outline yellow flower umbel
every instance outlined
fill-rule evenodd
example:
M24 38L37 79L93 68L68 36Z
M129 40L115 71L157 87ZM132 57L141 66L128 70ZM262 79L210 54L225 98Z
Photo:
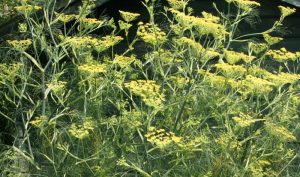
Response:
M73 14L69 14L57 13L55 12L56 17L57 15L57 20L62 21L60 22L66 23L72 20L80 18L79 17L79 15Z
M8 45L9 44L17 50L20 51L24 51L32 44L32 40L30 39L27 39L23 40L7 40Z
M279 49L281 50L270 50L267 52L267 56L271 57L272 59L277 61L280 62L285 62L289 60L292 60L293 61L300 57L297 53L295 53L288 51L284 48Z
M225 63L219 63L214 65L225 77L232 78L239 78L244 77L245 73L246 75L247 69L240 65L232 65Z
M52 82L48 84L46 84L48 89L54 92L54 93L59 95L60 94L63 92L66 86L67 82L61 81L55 81L53 82Z
M191 50L196 53L200 60L203 61L209 60L214 58L220 55L219 54L219 53L213 49L211 48L204 48L200 43L193 40L189 38L185 37L181 37L181 38L176 40L177 43L181 45L185 45L189 47L190 47Z
M296 12L296 9L294 8L286 7L282 6L278 6L279 9L283 18L284 18Z
M268 34L263 34L264 39L269 45L273 45L282 41L284 39L280 37L275 37L271 36Z
M188 1L186 0L167 0L170 6L174 9L179 10L183 10L183 8L187 5Z
M83 37L68 37L64 38L65 42L66 43L70 44L70 46L74 48L79 50L88 49L94 49L99 53L104 51L120 42L123 38L119 36L106 36L102 38L95 38L90 36L87 36Z
M245 128L251 126L253 124L258 121L260 121L263 119L255 119L249 115L247 115L242 113L237 117L233 117L233 119L237 126L241 128Z
M79 65L78 68L79 71L86 74L98 74L105 73L106 71L106 65L104 64L95 64L89 63L87 64Z
M95 18L81 18L80 21L83 28L87 29L91 29L99 27L104 24L104 21L99 20Z
M41 6L25 5L21 5L23 6L15 6L14 9L18 12L24 14L31 13L38 10L41 10L42 8Z
M18 31L21 33L25 33L27 30L27 24L25 23L19 23L18 26Z
M255 54L259 54L266 51L268 48L268 44L265 43L249 42L248 46L252 52L253 51Z
M246 79L239 81L238 80L237 86L239 90L238 90L241 94L246 95L252 94L257 95L261 95L270 93L273 90L274 84L264 79L258 78L247 74Z
M69 133L73 136L78 139L82 139L81 140L88 137L89 136L91 131L93 131L95 126L94 127L95 122L93 121L91 117L87 117L87 119L86 117L82 124L78 124L72 123L69 129L68 130Z
M300 81L300 75L298 74L286 73L282 72L278 74L277 75L273 74L268 75L264 78L271 82L275 84L276 87L280 87L286 84L293 84L297 82L299 79Z
M120 14L124 21L126 21L128 23L133 21L137 19L140 15L141 14L129 12L119 10Z
M284 142L291 141L296 141L296 138L289 130L282 126L277 125L273 123L267 122L265 122L265 128L268 133L273 136L278 138L279 140Z
M150 127L148 131L145 135L147 141L156 146L162 149L167 147L168 146L172 144L178 144L181 142L182 138L177 136L172 132L166 132L165 129L157 129L154 127Z
M234 64L242 60L247 63L248 63L254 60L255 58L255 56L249 56L243 53L232 51L225 50L224 52L226 61L230 64Z
M147 43L148 43L154 46L162 44L167 40L165 32L162 31L156 24L152 25L148 23L144 24L143 22L139 22L139 26L138 29L137 34L141 39Z
M151 80L135 80L137 81L132 81L128 83L125 83L125 87L129 89L134 95L140 96L146 105L151 107L158 108L162 106L164 99L165 101L163 92L161 95L160 87L161 86L157 85L155 81Z
M252 11L252 9L260 6L260 3L257 2L253 0L226 0L228 3L232 3L233 2L236 6L245 11L249 11L248 12Z
M30 121L30 125L31 124L36 127L39 128L41 128L47 124L49 119L47 116L43 115L38 117L37 117L33 120Z
M124 56L116 55L114 61L112 62L118 64L121 68L125 68L129 66L130 66L130 64L134 62L136 59L134 56L128 57Z

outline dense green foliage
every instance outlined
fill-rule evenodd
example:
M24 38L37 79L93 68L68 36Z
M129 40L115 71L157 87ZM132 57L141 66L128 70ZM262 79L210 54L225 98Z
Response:
M288 52L285 48L277 49L272 46L285 39L273 36L282 28L283 20L296 10L280 6L281 16L270 29L252 34L241 34L238 30L241 22L254 22L260 5L257 1L243 0L226 0L229 6L225 14L214 4L217 14L202 12L201 17L193 16L193 10L188 5L188 0L168 0L169 6L159 11L156 5L160 0L143 0L144 7L150 17L148 22L138 22L140 14L120 11L122 19L115 23L112 19L96 19L88 16L95 5L93 1L83 0L77 14L66 14L62 12L55 12L55 0L45 1L23 1L13 9L24 19L19 25L18 35L2 44L0 50L1 59L0 70L0 119L5 130L1 135L0 170L3 176L58 176L81 177L96 176L207 176L254 176L299 176L300 100L299 66L300 52ZM167 24L156 24L158 15L165 20ZM15 141L11 144L3 141L9 136ZM232 49L232 45L237 43L244 47Z

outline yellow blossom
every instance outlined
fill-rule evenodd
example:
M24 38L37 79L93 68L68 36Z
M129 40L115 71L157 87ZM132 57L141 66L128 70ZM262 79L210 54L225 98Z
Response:
M128 23L128 22L132 22L133 21L138 17L141 15L137 13L128 12L119 10L121 16L124 20L125 21Z
M183 9L187 4L188 1L184 0L167 0L170 6L175 9L179 10L183 10Z
M278 43L284 39L280 37L275 37L271 36L268 34L263 34L263 36L265 40L269 45L273 45L277 43Z
M225 63L219 63L214 65L225 77L234 78L238 78L243 77L246 73L247 72L246 68L245 68L241 65L232 65Z
M79 17L79 15L73 14L67 14L59 13L55 12L55 16L56 15L58 20L62 22L66 23L74 19L78 19Z
M106 71L106 65L104 64L82 64L84 65L79 65L78 68L78 70L84 73L95 74L105 73Z
M241 94L245 95L252 94L256 95L267 94L271 92L273 90L274 84L264 79L258 78L247 74L246 79L239 81L238 80L237 86L239 90L238 90Z
M255 56L250 56L243 53L233 51L225 50L224 52L226 61L230 64L234 64L242 60L247 63L248 63L255 59Z
M54 81L56 82L52 82L48 84L46 84L48 89L53 91L55 93L61 93L65 88L67 82L61 81Z
M225 26L224 26L215 22L218 21L218 17L216 17L212 15L205 12L202 14L206 17L200 18L202 17L196 17L184 14L183 12L178 11L174 9L169 10L174 14L177 21L183 26L189 27L191 28L195 28L199 35L211 35L215 38L222 38L228 33L226 30Z
M265 77L265 79L266 79L271 82L275 84L275 86L280 87L286 84L293 84L299 80L300 80L300 75L298 74L286 73L282 72L278 74L270 74Z
M136 60L137 59L133 56L128 57L120 55L116 55L114 60L113 62L117 64L122 68L128 67L128 66Z
M262 52L266 51L268 49L268 45L265 43L250 42L249 43L248 45L251 50L256 54L260 54Z
M34 11L40 10L43 8L40 6L27 5L23 5L21 6L15 6L14 9L19 12L24 14L33 12Z
M177 136L172 132L166 132L166 130L164 129L158 129L158 130L154 127L150 127L148 131L145 135L145 136L150 143L157 146L162 149L165 148L173 143L176 144L177 144L181 143L182 139L182 138Z
M147 43L154 45L158 45L162 44L167 40L165 32L164 32L156 25L152 25L148 23L145 24L141 22L140 21L138 29L137 34L141 39Z
M285 62L289 60L293 60L293 61L297 59L298 58L300 57L295 53L288 51L284 48L279 49L281 50L270 50L267 52L267 56L269 56L274 60L275 60L279 62Z
M68 130L69 133L73 136L78 139L82 139L87 138L90 134L90 132L94 130L95 124L91 117L86 117L83 122L84 123L78 124L72 123Z
M243 128L248 127L258 121L260 121L263 119L255 119L249 115L241 113L239 116L235 117L233 117L233 119L238 127L239 127Z
M265 122L265 128L267 132L271 135L276 137L280 140L285 142L288 141L295 141L296 139L296 138L289 130L282 126L277 125L273 123L267 122Z
M286 7L282 6L278 6L278 7L280 11L282 16L285 17L290 15L296 12L296 9L294 8Z
M133 94L141 97L145 104L151 107L158 108L162 106L164 99L165 101L164 95L165 94L161 93L160 86L156 84L156 82L152 80L135 80L137 81L132 81L128 83L125 83L125 87L129 89Z
M7 40L8 44L9 44L17 50L21 51L25 51L32 43L32 40L30 39L27 39L23 40Z

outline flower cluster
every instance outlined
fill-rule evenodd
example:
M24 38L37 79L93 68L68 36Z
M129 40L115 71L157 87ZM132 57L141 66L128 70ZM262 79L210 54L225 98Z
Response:
M261 4L257 2L252 0L225 0L229 3L232 3L232 1L235 5L236 3L236 6L246 11L251 11L253 8L261 6L259 5Z
M79 17L79 15L73 14L67 14L59 13L55 12L56 17L57 15L57 20L62 21L60 22L66 23L74 19L78 19Z
M284 142L289 141L295 141L296 139L296 138L289 130L282 126L277 125L273 123L267 122L265 122L265 128L268 133L273 136L278 138L280 140Z
M241 65L232 65L225 63L217 63L219 64L215 64L214 67L216 67L225 77L234 78L238 78L243 77L246 73L247 72L246 68L245 68Z
M247 63L251 62L252 61L257 57L253 56L250 56L243 53L233 51L225 50L224 53L225 58L228 63L230 64L234 64L242 60L243 61Z
M186 0L167 0L170 6L175 9L180 10L181 10L185 7L187 3Z
M203 13L204 17L203 18L186 15L182 12L178 11L174 9L169 10L173 13L177 21L184 26L192 28L196 28L195 29L199 34L200 35L211 35L215 38L222 38L228 33L226 30L225 26L224 26L220 24L216 23L217 22L219 18L214 16L211 14L205 12Z
M256 54L259 54L266 51L268 48L268 44L264 43L251 42L250 41L248 45L251 50L252 51Z
M72 123L69 129L68 130L69 133L73 136L78 139L83 139L89 136L90 135L90 131L93 131L95 126L93 125L95 124L93 120L91 119L93 118L88 117L86 118L85 119L82 124L78 124Z
M190 83L193 82L190 78L186 78L181 76L171 76L170 75L169 80L175 84L178 88L181 88Z
M267 94L271 92L273 90L274 84L265 79L258 78L250 75L247 75L245 79L237 82L236 85L237 83L236 87L240 90L238 90L241 94L246 95L252 94L257 95Z
M260 120L258 119L253 119L253 117L249 115L242 113L237 117L233 117L233 119L238 127L239 127L243 128L248 127L258 121Z
M24 65L20 62L16 63L8 64L1 63L3 64L0 64L0 83L5 83L8 79L9 81L13 81L15 80L17 75L23 66Z
M293 60L293 61L297 59L298 58L300 58L300 53L298 52L294 53L286 50L285 48L281 48L280 50L269 50L266 55L279 62L285 62L289 60Z
M278 74L270 74L265 77L265 79L273 83L274 83L275 86L280 87L286 84L293 84L299 80L300 80L300 75L298 74L286 73L282 72Z
M203 76L204 76L204 80L203 81L204 83L216 88L226 88L226 86L232 82L234 82L234 80L232 79L217 75L218 74L208 72L203 70L200 70L198 73Z
M81 18L80 21L86 28L91 28L96 26L100 26L100 25L104 24L104 21L99 20L95 18Z
M17 50L21 51L25 51L32 43L32 40L30 39L27 39L23 40L7 40L8 45L9 44Z
M263 34L264 39L269 45L273 45L277 43L278 43L284 39L280 37L276 37L270 36L271 35L264 33L266 34Z
M139 25L138 29L137 34L141 39L147 43L148 43L154 46L159 45L165 42L167 38L165 32L162 31L156 24L152 25L148 23L139 22L138 26Z
M126 21L128 23L133 21L141 15L137 13L127 12L119 10L120 14L124 21Z
M19 23L18 26L18 31L21 33L25 33L27 30L27 24L25 23Z
M15 6L14 9L18 12L22 13L23 14L30 13L34 11L40 10L43 8L40 6L27 5L24 5L20 6Z
M96 74L105 73L106 71L106 65L104 64L92 64L88 63L88 64L79 65L78 68L79 71L83 73L92 74Z
M150 143L153 144L162 149L165 148L173 143L175 144L179 144L181 142L182 138L177 136L172 132L166 132L166 130L164 129L157 129L154 127L150 127L148 131L145 135L145 136Z
M128 83L125 83L125 87L127 88L134 94L141 97L145 104L151 107L157 108L161 106L162 105L164 100L165 100L164 96L165 95L160 93L160 86L156 84L156 82L152 80L135 80L137 81L132 81Z
M296 9L294 8L286 7L282 6L278 6L278 7L280 11L282 16L285 17L286 17L296 12Z
M99 53L104 51L120 42L123 38L119 36L106 36L102 38L95 38L90 36L87 36L83 37L65 37L66 43L70 44L73 48L78 49L94 49Z
M116 55L114 60L113 62L117 64L122 68L126 68L127 67L136 60L135 56L125 57L127 56L120 55Z
M181 45L187 45L189 47L199 56L200 60L204 61L212 59L219 56L220 54L212 48L204 48L200 43L193 40L189 38L185 37L181 37L181 38L176 40L177 43Z
M48 123L49 118L47 116L43 115L38 117L37 117L33 120L30 121L30 125L31 124L36 127L39 128L41 128Z
M54 81L56 82L52 82L48 84L47 83L47 88L57 94L62 93L64 90L66 86L67 82L61 81Z

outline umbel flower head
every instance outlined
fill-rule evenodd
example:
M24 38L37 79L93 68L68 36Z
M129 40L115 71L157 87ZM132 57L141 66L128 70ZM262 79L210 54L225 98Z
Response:
M179 10L183 10L183 8L187 5L188 1L186 0L167 0L170 6L174 9Z
M232 3L232 1L235 5L243 10L247 11L251 11L253 8L261 6L259 5L261 4L253 0L225 0L229 3Z
M176 20L183 26L187 27L191 29L195 29L196 32L200 34L198 35L211 35L215 38L222 38L228 33L226 30L225 26L222 25L216 22L220 21L219 20L219 18L208 13L204 12L202 13L203 17L203 18L191 16L184 13L176 10L174 9L170 9L170 10L174 15Z
M265 122L265 128L268 133L273 136L278 138L279 140L284 142L291 141L295 141L296 139L296 137L286 128L282 126L280 126L270 122Z
M157 146L162 149L165 148L173 143L175 144L179 144L181 142L182 138L177 136L172 132L166 132L166 130L164 129L157 129L154 127L150 127L148 131L145 135L145 136L150 143Z
M151 107L158 108L162 106L164 100L165 100L164 96L165 97L163 93L160 93L160 86L156 84L156 81L150 80L135 80L137 81L132 81L128 83L125 83L125 87L129 89L134 95L140 96L146 105Z
M74 48L79 50L88 49L93 49L100 53L106 50L120 42L123 38L119 36L111 36L109 35L101 38L97 38L89 36L79 37L64 37L65 43L70 44L70 46Z
M23 40L7 40L8 45L9 44L14 48L19 51L24 51L32 44L32 40L30 39L27 39Z
M141 14L129 12L119 10L120 14L124 21L128 22L126 23L131 22L137 19L140 15Z
M264 39L269 45L273 45L282 41L284 39L280 37L274 37L270 35L265 33L266 34L263 34Z
M289 60L292 60L293 61L297 59L298 58L300 58L300 54L299 53L295 53L288 51L284 48L279 49L281 50L269 50L266 54L266 55L279 62L285 62Z
M127 67L137 59L133 56L128 57L121 55L116 55L114 61L112 62L118 64L121 68L125 68Z
M41 10L42 8L41 6L25 5L21 5L23 6L15 6L14 9L18 12L24 14L31 13L38 10Z
M55 12L55 14L57 18L57 20L62 21L60 22L66 23L72 20L80 18L79 17L79 15L73 14L67 14L59 13Z
M255 58L255 56L250 56L243 53L233 51L225 50L224 52L226 61L230 64L234 64L242 60L247 63L248 63L254 60Z
M286 7L282 6L278 6L278 7L280 11L282 16L285 17L286 17L296 12L296 9L294 8Z
M148 43L154 46L162 44L167 40L165 32L164 32L155 24L151 25L150 23L146 23L144 24L143 22L139 22L139 26L138 29L137 34L141 39L147 43Z

